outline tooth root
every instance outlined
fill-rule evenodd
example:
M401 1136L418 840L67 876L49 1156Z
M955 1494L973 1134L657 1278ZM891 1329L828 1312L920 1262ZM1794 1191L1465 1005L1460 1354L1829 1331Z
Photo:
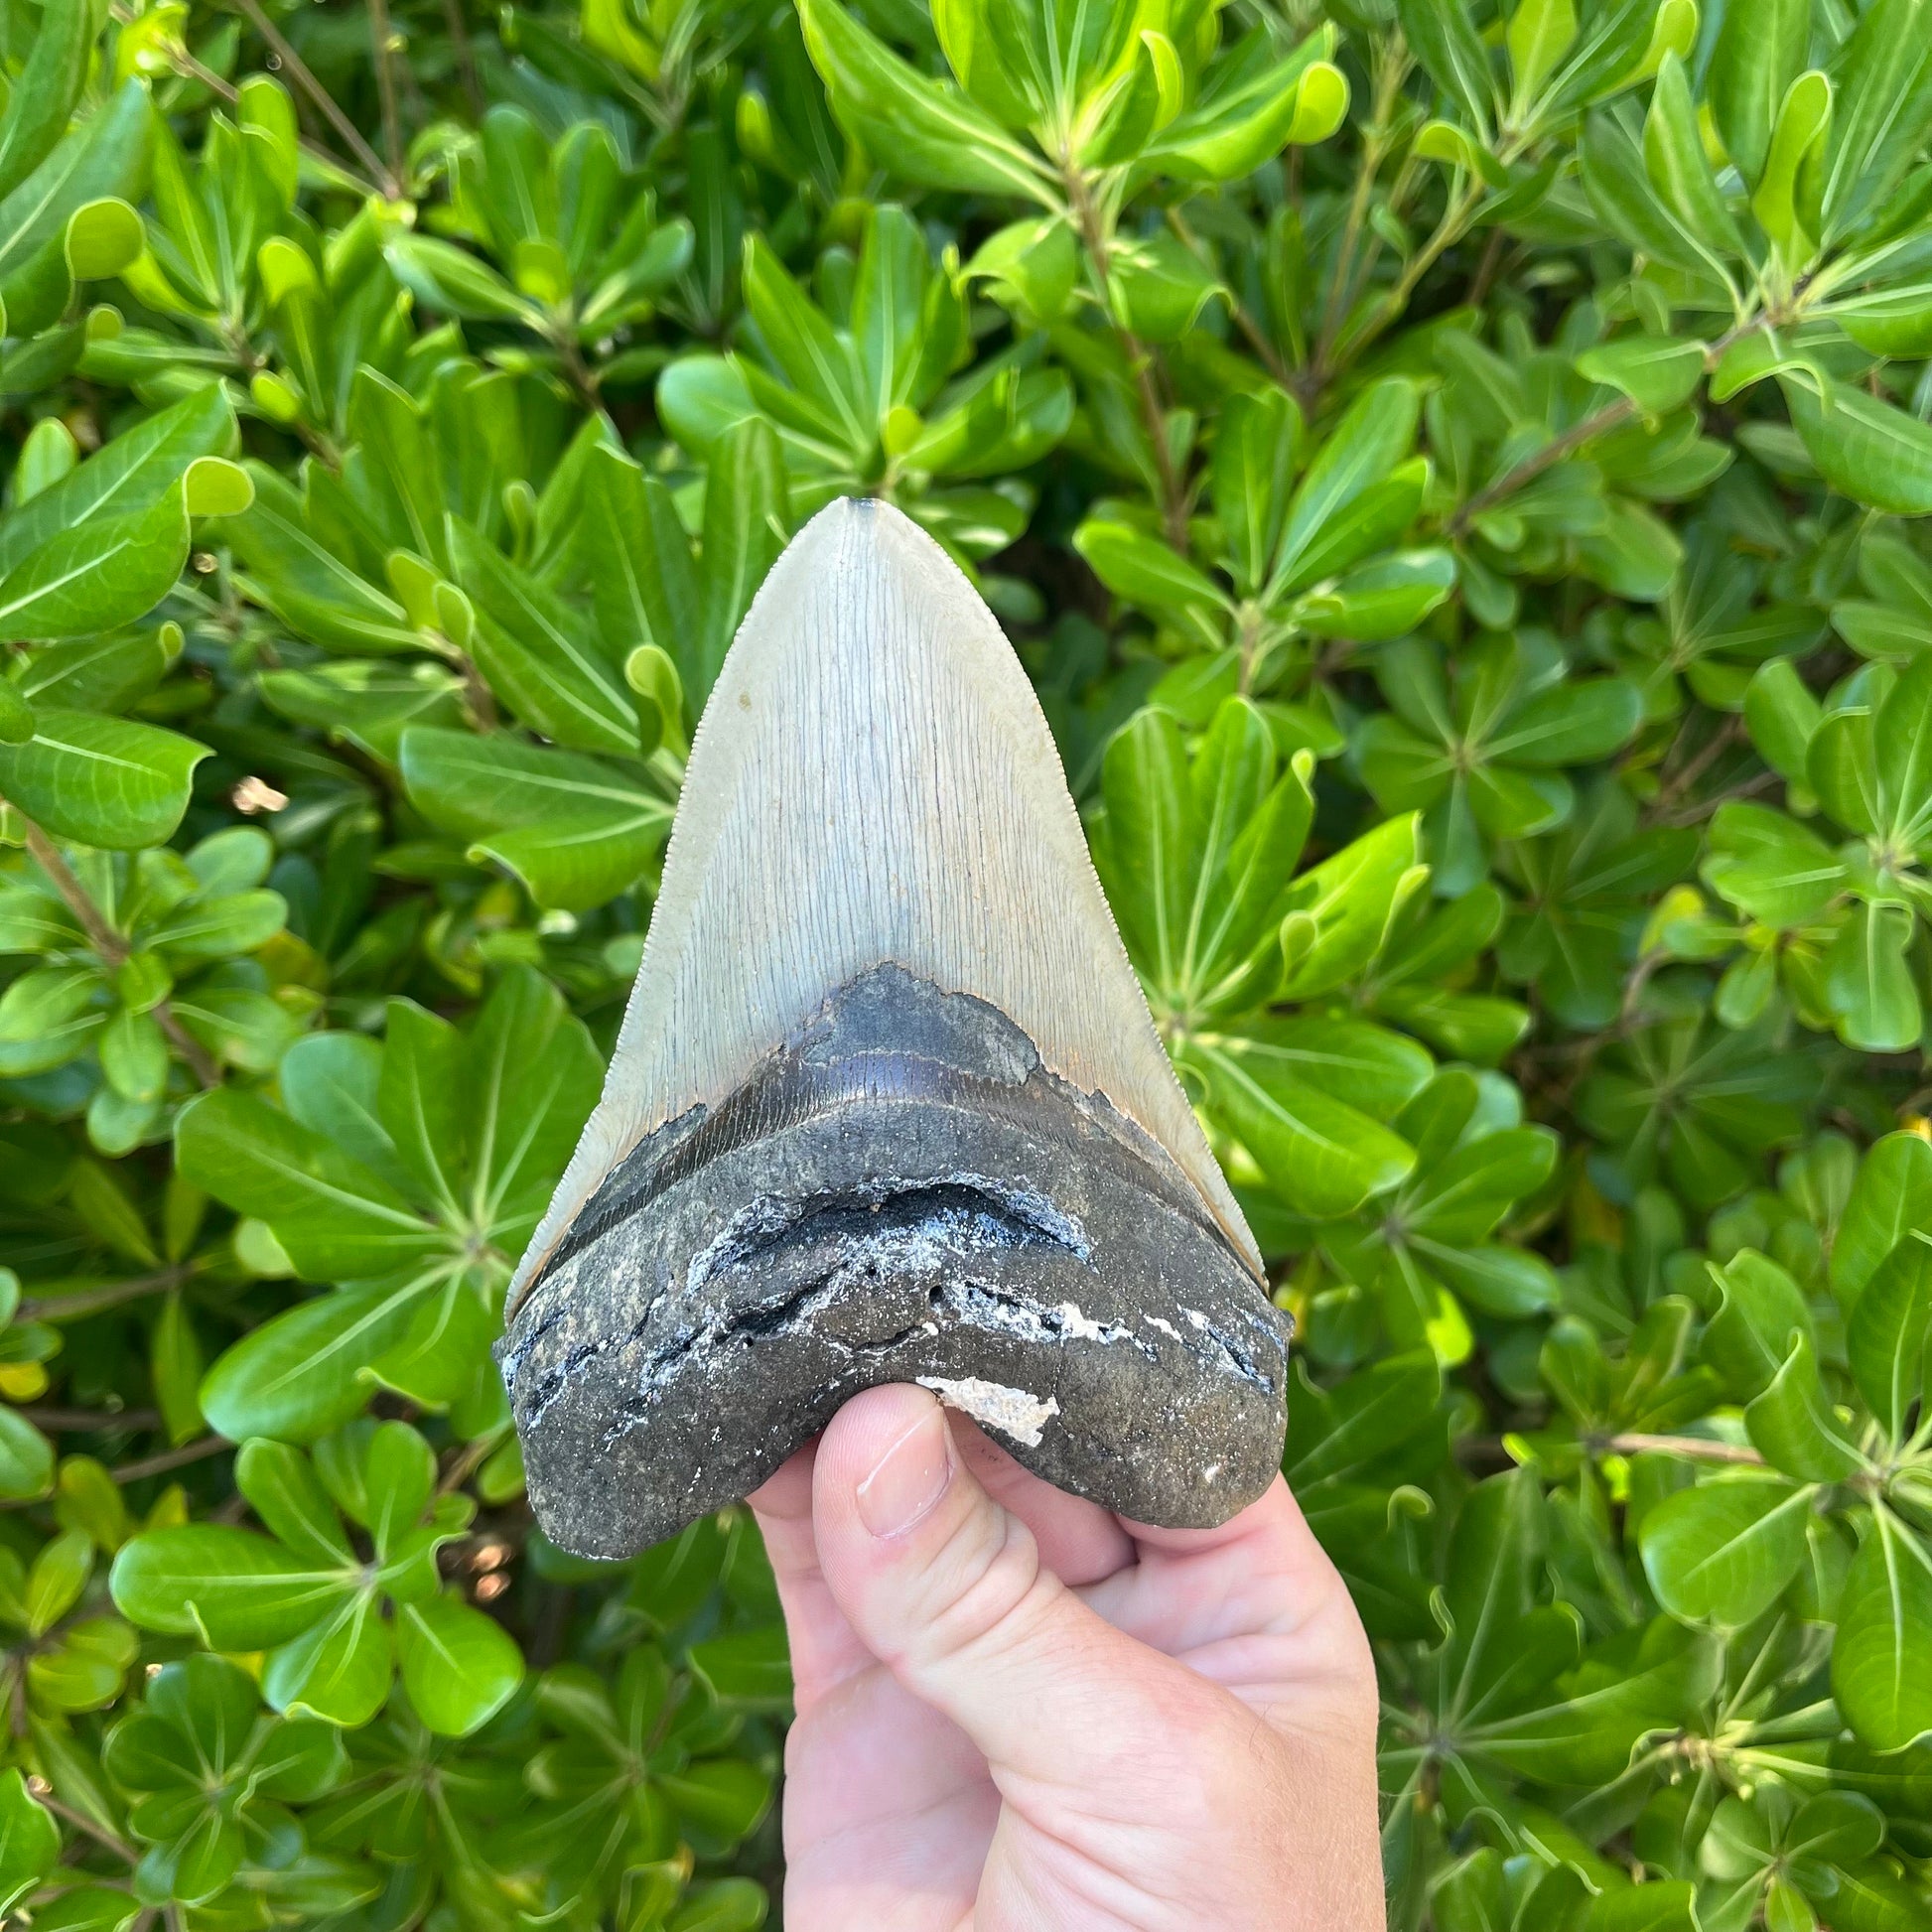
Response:
M1101 1094L1167 1152L1257 1280L1261 1256L1173 1074L1095 875L1050 733L1030 683L993 616L940 546L890 504L844 499L816 515L775 564L730 651L695 740L643 959L601 1103L511 1288L512 1309L597 1183L646 1135L696 1105L716 1104L822 1006L828 993L882 961L994 1005L1030 1036L1046 1067L1083 1092Z

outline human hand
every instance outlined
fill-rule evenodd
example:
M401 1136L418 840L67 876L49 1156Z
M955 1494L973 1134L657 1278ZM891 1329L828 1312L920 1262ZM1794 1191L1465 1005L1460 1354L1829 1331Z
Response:
M893 1385L864 1392L751 1498L770 1554L789 1629L797 1715L787 1742L784 1811L786 1932L1382 1932L1375 1773L1376 1685L1368 1645L1349 1597L1282 1480L1220 1530L1171 1531L1132 1525L1043 1483L921 1389Z

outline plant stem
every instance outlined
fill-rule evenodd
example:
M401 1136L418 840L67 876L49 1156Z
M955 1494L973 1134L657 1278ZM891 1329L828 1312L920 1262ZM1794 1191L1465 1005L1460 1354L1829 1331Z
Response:
M125 1484L149 1475L164 1473L233 1449L234 1445L225 1438L211 1436L171 1450L138 1461L116 1465L108 1471L116 1484Z
M480 730L487 732L496 728L497 716L493 694L473 659L466 653L458 652L454 661L462 680L464 702Z
M1636 417L1637 405L1626 396L1582 419L1459 505L1444 528L1450 537L1461 535L1474 518L1588 442ZM1705 372L1714 371L1721 357L1739 338L1760 326L1767 318L1753 316L1725 331L1705 352Z
M1492 230L1464 300L1464 307L1479 308L1486 298L1501 263L1506 243L1506 231L1498 224Z
M30 1297L20 1303L15 1319L53 1321L77 1318L183 1285L197 1270L185 1265L162 1270L150 1275L81 1291L72 1295Z
M90 943L111 973L126 960L130 951L124 938L108 924L57 848L38 826L24 820L26 847L77 918ZM206 1089L221 1085L220 1069L200 1042L188 1033L165 998L152 1009L158 1025Z
M183 46L173 50L176 70L202 85L233 106L242 96L211 68L206 68ZM298 133L295 144L326 168L352 182L366 196L378 196L382 190L320 141L312 141L303 133Z
M1461 535L1475 518L1569 456L1582 445L1635 417L1636 407L1626 396L1586 417L1530 455L1464 501L1450 517L1445 531L1452 537Z
M481 120L486 106L476 64L473 44L464 8L464 0L442 0L443 10L462 83L473 110Z
M171 62L178 73L207 88L231 107L240 97L232 83L197 59L184 42L177 41L169 50ZM374 183L363 178L338 155L305 135L298 135L298 145L328 169L346 178L363 193L372 195L380 192ZM113 0L108 12L121 24L131 23L136 17L133 9L122 0Z
M95 1411L26 1406L14 1411L43 1432L55 1434L72 1434L102 1432L113 1430L146 1430L156 1428L162 1420L158 1412L153 1410Z
M111 973L126 961L130 950L124 937L109 924L55 845L39 826L23 818L26 848L81 925L89 943ZM221 1085L221 1070L203 1045L185 1029L165 997L152 1009L156 1022L205 1089Z
M1276 381L1284 387L1290 385L1290 373L1278 350L1253 316L1230 288L1227 293L1233 318ZM1190 229L1179 209L1175 207L1168 210L1167 217L1171 230L1211 273L1215 266L1204 247Z
M1428 240L1405 264L1400 276L1371 314L1336 347L1333 359L1336 368L1348 366L1405 309L1416 287L1439 257L1463 234L1483 198L1484 188L1479 180L1465 185L1449 204Z
M1373 196L1374 184L1389 143L1389 119L1410 64L1398 36L1382 48L1376 67L1369 124L1362 130L1362 151L1324 305L1321 325L1306 380L1311 400L1318 394L1328 378L1335 338L1346 315L1367 264L1357 264L1356 253Z
M403 158L394 65L395 41L388 12L387 0L366 0L373 48L384 133L384 142L390 175L399 182L403 175Z
M446 1494L461 1489L502 1440L502 1432L497 1430L476 1439L451 1457L438 1482L438 1494Z
M1132 330L1116 321L1115 328L1133 368L1142 414L1154 455L1166 540L1177 553L1185 555L1187 547L1186 503L1168 436L1165 414L1153 379L1153 355ZM1071 210L1098 280L1103 311L1112 316L1109 294L1110 252L1105 232L1083 172L1070 162L1063 176Z
M1679 1454L1689 1458L1744 1466L1765 1466L1765 1457L1753 1448L1724 1443L1702 1438L1642 1433L1622 1433L1601 1439L1594 1439L1591 1446L1599 1450L1621 1454L1631 1454L1650 1451Z
M236 0L236 4L282 63L292 78L330 122L369 174L375 179L386 199L399 199L401 183L389 170L288 40L268 17L257 0Z
M36 1801L46 1809L95 1841L131 1865L138 1862L138 1855L131 1846L81 1813L45 1792L35 1792Z
M1652 824L1661 821L1670 807L1742 736L1742 721L1737 715L1726 718L1706 744L1675 772L1661 772L1659 789L1651 801L1646 817Z

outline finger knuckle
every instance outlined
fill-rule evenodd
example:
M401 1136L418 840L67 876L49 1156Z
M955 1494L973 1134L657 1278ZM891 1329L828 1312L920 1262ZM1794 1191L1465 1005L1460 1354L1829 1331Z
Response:
M1033 1535L1019 1520L1002 1511L994 1521L972 1520L955 1535L935 1567L946 1573L942 1600L935 1608L927 1634L933 1655L948 1657L994 1645L1003 1645L1021 1637L1058 1586L1042 1569Z

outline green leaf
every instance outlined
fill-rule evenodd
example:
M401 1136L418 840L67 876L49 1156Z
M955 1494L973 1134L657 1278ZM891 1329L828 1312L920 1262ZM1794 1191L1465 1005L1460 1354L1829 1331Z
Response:
M1380 946L1403 896L1420 883L1418 820L1410 814L1391 818L1298 879L1290 892L1291 919L1304 914L1312 927L1312 937L1293 954L1283 996L1303 1000L1340 985L1366 965Z
M312 473L307 491L298 491L276 473L259 464L249 470L257 491L249 508L225 521L223 533L236 552L259 599L299 634L334 650L390 652L419 650L425 643L401 604L366 580L316 532L319 481Z
M1662 415L1690 400L1704 374L1706 351L1704 343L1656 337L1627 338L1587 350L1577 358L1578 371L1587 379L1619 390L1648 415Z
M1416 1351L1392 1356L1345 1378L1333 1391L1324 1391L1307 1383L1293 1395L1285 1471L1299 1496L1315 1485L1351 1475L1426 1428L1442 1393L1442 1370L1433 1353Z
M1397 12L1405 36L1434 81L1460 106L1479 137L1486 139L1495 100L1494 82L1489 60L1463 0L1397 0Z
M1800 1331L1793 1339L1791 1351L1771 1382L1745 1409L1745 1422L1751 1440L1775 1468L1804 1481L1833 1482L1847 1479L1864 1466L1864 1459L1846 1434L1827 1397L1810 1337Z
M150 1531L127 1544L115 1559L110 1579L115 1604L138 1626L170 1634L197 1636L213 1648L239 1651L271 1647L303 1633L355 1579L355 1566L327 1567L296 1556L268 1538L240 1528L202 1523Z
M0 197L6 197L48 157L66 132L73 108L84 88L95 24L86 6L45 9L26 64L14 84L9 110L0 126ZM9 1893L0 1910L14 1903Z
M1742 711L1753 742L1770 765L1786 778L1804 782L1809 742L1824 714L1788 659L1778 658L1758 668L1746 690Z
M90 1576L93 1562L92 1539L85 1530L70 1529L53 1539L38 1554L28 1574L23 1602L29 1636L41 1638L71 1609Z
M1727 901L1765 924L1781 927L1804 925L1820 916L1844 888L1848 871L1843 860L1805 825L1769 807L1731 800L1721 806L1712 823L1709 854L1701 870L1706 882Z
M662 847L670 829L671 807L663 797L621 768L579 754L526 745L502 734L488 737L413 726L400 738L401 769L412 800L432 822L471 841L473 854L501 863L523 880L538 903L580 910L601 904L637 883Z
M1932 426L1851 385L1823 376L1781 375L1779 379L1793 424L1807 452L1828 483L1856 501L1901 515L1932 514Z
M511 1696L523 1675L523 1659L515 1643L496 1621L453 1596L442 1594L398 1607L397 1640L403 1680L414 1708L430 1730L446 1735L465 1736L487 1721Z
M1229 1046L1191 1042L1182 1049L1183 1060L1206 1075L1216 1108L1286 1201L1298 1211L1321 1219L1345 1214L1401 1181L1414 1166L1414 1152L1397 1135L1287 1071L1277 1060L1248 1058Z
M430 235L404 232L391 235L384 243L384 256L397 280L433 310L465 320L536 323L542 313L538 304L518 292L480 259L453 244Z
M235 1484L264 1525L287 1548L326 1565L353 1563L354 1553L343 1530L341 1520L309 1457L280 1444L256 1439L243 1447L235 1461Z
M1700 237L1686 228L1674 206L1668 205L1653 185L1646 163L1646 152L1610 114L1599 111L1588 116L1581 146L1582 177L1591 205L1611 232L1653 259L1695 274L1713 276L1713 263ZM1658 137L1660 169L1669 179L1669 166L1678 160L1676 137L1666 141L1661 122Z
M788 1646L783 1628L773 1625L706 1639L691 1646L690 1663L720 1702L739 1710L783 1711L791 1702L793 1689Z
M1409 381L1393 378L1371 384L1350 406L1310 463L1291 504L1271 582L1271 594L1297 588L1311 579L1308 559L1325 528L1375 484L1384 481L1412 446L1420 411L1419 394Z
M1876 356L1920 358L1932 353L1932 293L1921 283L1855 297L1834 306L1834 315L1849 338L1860 346Z
M684 673L698 628L698 592L685 535L669 490L658 479L648 478L620 452L601 445L590 458L585 486L585 549L599 628L616 655L653 644L670 655Z
M1704 1482L1666 1498L1645 1516L1639 1538L1645 1572L1660 1601L1677 1616L1693 1619L1709 1618L1735 1629L1749 1623L1773 1603L1795 1576L1804 1555L1806 1518L1815 1492L1776 1476L1738 1473Z
M1808 0L1763 0L1757 8L1725 12L1711 59L1707 84L1713 116L1726 152L1747 183L1754 187L1763 175L1776 119L1787 89L1805 64L1812 18Z
M190 535L186 478L180 490L165 493L143 510L117 517L97 517L50 539L9 570L0 583L0 631L24 641L41 642L76 637L127 623L147 614L173 588L188 554Z
M1521 0L1509 22L1505 36L1517 100L1531 100L1577 39L1578 25L1573 0Z
M1258 33L1234 50L1211 75L1195 102L1167 126L1146 149L1136 173L1143 177L1166 175L1196 181L1231 181L1250 173L1287 144L1307 144L1325 139L1340 123L1349 100L1346 78L1324 58L1334 47L1334 27L1323 25L1280 60L1267 61L1268 38Z
M1591 1902L1586 1923L1587 1932L1701 1932L1694 1885L1688 1881L1653 1880L1621 1889L1601 1891Z
M22 1773L17 1767L0 1774L0 1909L9 1911L38 1886L54 1866L61 1851L61 1833L52 1815L28 1794Z
M367 1725L380 1709L392 1686L395 1642L380 1615L374 1591L364 1587L338 1588L309 1627L271 1652L263 1674L263 1693L278 1709L349 1727ZM340 1566L345 1585L356 1577L353 1563Z
M84 712L36 707L34 738L22 744L0 744L0 795L51 833L88 845L115 850L131 850L158 844L172 835L188 806L193 770L209 753L195 742L151 725Z
M1713 1269L1723 1294L1723 1305L1705 1332L1704 1354L1724 1376L1728 1390L1740 1400L1748 1401L1764 1392L1786 1361L1794 1334L1810 1338L1814 1322L1804 1293L1788 1273L1755 1249L1743 1249L1722 1269Z
M376 1389L370 1368L403 1340L422 1293L378 1284L318 1296L267 1319L218 1356L201 1385L200 1403L210 1428L234 1442L259 1437L298 1443L312 1442L361 1413Z
M1165 617L1205 645L1217 642L1230 603L1204 574L1164 544L1150 541L1145 532L1129 524L1090 520L1080 525L1074 536L1074 546L1107 588L1132 603Z
M1879 1423L1895 1441L1901 1439L1924 1387L1927 1341L1932 1338L1932 1244L1915 1233L1900 1243L1872 1272L1859 1296L1847 1324L1847 1357L1854 1377Z
M476 605L477 626L472 650L491 686L528 724L563 747L592 753L634 754L639 748L636 715L620 666L583 618L535 577L512 563L467 524L453 525L453 553L459 578Z
M9 1407L0 1407L0 1496L10 1500L36 1499L50 1493L54 1483L55 1458L52 1444L28 1419Z
M1932 1551L1886 1507L1875 1509L1845 1582L1832 1657L1832 1690L1846 1719L1863 1741L1878 1752L1901 1749L1932 1730Z
M1267 577L1279 545L1303 430L1302 411L1285 391L1272 387L1258 396L1239 395L1229 398L1213 453L1212 489L1215 510L1230 553L1230 567L1238 589L1247 595L1258 590Z
M1697 131L1696 115L1685 66L1675 53L1669 53L1659 69L1643 138L1644 165L1655 193L1708 262L1722 275L1722 259L1742 253L1742 239L1718 187Z
M753 598L786 542L789 524L785 471L777 437L762 420L750 420L728 429L715 446L705 499L701 612L695 638L681 648L675 639L669 646L692 707L702 710Z
M1905 954L1914 934L1913 914L1904 906L1861 902L1852 907L1825 962L1825 994L1839 1020L1839 1035L1849 1044L1867 1052L1900 1051L1917 1042L1924 1024L1918 991Z
M556 988L532 969L515 967L502 975L472 1030L466 1065L463 1103L471 1134L474 1210L508 1252L519 1252L576 1144L604 1083L605 1065L586 1028L568 1010Z
M1776 116L1762 178L1751 201L1752 211L1767 234L1789 259L1802 259L1812 252L1813 243L1804 223L1817 219L1812 193L1815 183L1814 161L1831 122L1833 93L1829 77L1814 69L1798 75L1786 90ZM1747 338L1737 345L1743 349L1751 341Z
M1932 1229L1932 1144L1914 1133L1892 1133L1876 1141L1863 1157L1841 1218L1829 1263L1832 1288L1849 1314L1853 1311L1876 1269L1914 1229Z
M129 199L138 196L145 181L152 111L144 81L130 77L95 115L61 141L38 167L0 200L0 283L12 278L43 245L63 235L72 214L87 204L107 198ZM15 101L23 99L16 82Z
M798 12L807 47L836 111L875 151L892 153L895 169L904 177L933 187L996 195L1017 195L1053 207L1039 164L971 99L956 89L927 79L887 48L835 0L803 0Z
M222 385L209 383L110 440L101 450L51 486L14 505L0 522L0 572L11 577L24 561L52 539L91 519L129 518L161 501L199 457L230 455L236 445L237 431L232 408Z
M301 1274L313 1280L366 1277L419 1264L446 1248L446 1240L383 1179L321 1137L248 1095L227 1089L203 1096L182 1112L175 1132L182 1171L234 1209L267 1221Z
M1833 65L1833 79L1839 102L1826 154L1820 193L1826 236L1835 236L1853 228L1884 200L1912 164L1932 123L1932 13L1924 0L1877 0L1865 10Z

